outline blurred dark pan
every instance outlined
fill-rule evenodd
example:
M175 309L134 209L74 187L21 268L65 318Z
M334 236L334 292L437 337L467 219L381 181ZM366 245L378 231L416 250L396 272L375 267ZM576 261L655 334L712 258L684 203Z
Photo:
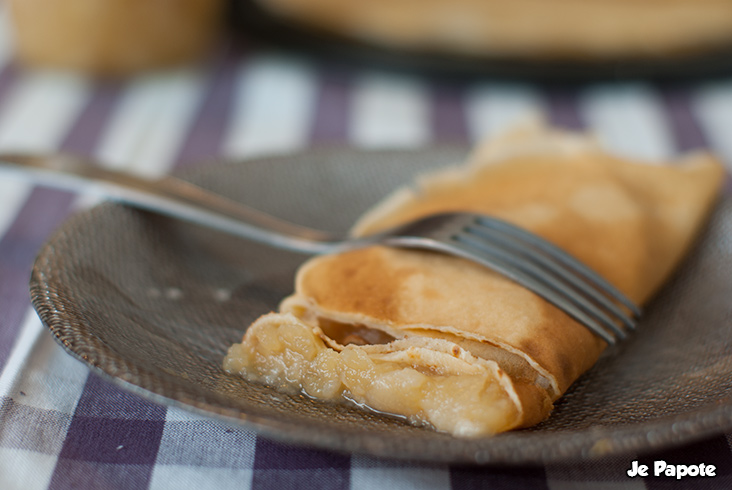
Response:
M310 27L271 14L252 0L240 0L233 3L231 20L234 30L240 34L246 46L257 45L292 51L351 68L385 68L423 75L452 78L490 78L553 83L566 83L637 79L656 81L690 81L732 75L732 45L718 49L661 58L617 59L608 61L535 59L530 60L429 51L390 49Z

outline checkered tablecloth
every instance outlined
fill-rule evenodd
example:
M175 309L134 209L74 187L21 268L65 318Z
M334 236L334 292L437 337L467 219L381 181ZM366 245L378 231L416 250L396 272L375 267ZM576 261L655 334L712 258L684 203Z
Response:
M0 150L47 152L61 150L93 156L111 166L152 177L189 165L203 165L212 156L243 158L268 153L281 153L321 144L346 144L367 148L420 146L438 142L470 143L523 118L541 115L559 126L592 129L616 153L656 160L699 147L710 147L732 165L732 79L661 88L637 82L562 88L475 80L454 82L367 69L349 70L288 55L225 45L198 67L119 82L92 81L65 74L29 72L12 63L5 25L0 27ZM575 489L590 487L617 489L670 486L674 480L626 477L632 460L715 464L717 477L684 480L695 488L732 488L731 436L723 434L697 443L652 454L630 455L586 462L524 467L467 467L401 462L287 446L257 437L253 432L152 403L115 388L89 372L85 366L68 356L41 324L29 303L28 280L32 261L41 244L70 214L93 204L93 199L33 186L0 176L0 489L215 489L242 488L286 490L291 488L376 489L521 488Z

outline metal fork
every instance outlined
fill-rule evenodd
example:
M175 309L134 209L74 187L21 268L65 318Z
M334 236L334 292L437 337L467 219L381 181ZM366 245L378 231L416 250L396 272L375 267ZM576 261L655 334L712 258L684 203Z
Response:
M104 168L96 162L73 155L12 155L0 155L0 170L31 180L35 183L74 192L91 193L132 206L194 223L291 251L313 254L332 253L377 243L389 246L415 248L438 251L468 259L494 270L529 289L561 309L610 344L615 344L635 328L641 310L607 281L565 252L534 234L498 219L478 214L457 212L428 216L381 233L359 238L302 227L245 206L174 177L166 177L155 181Z

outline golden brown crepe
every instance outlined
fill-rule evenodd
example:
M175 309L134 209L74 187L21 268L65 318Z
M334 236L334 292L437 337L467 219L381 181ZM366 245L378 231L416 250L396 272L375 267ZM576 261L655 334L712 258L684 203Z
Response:
M459 436L486 435L534 424L548 417L554 401L597 360L607 344L553 305L491 270L462 259L438 253L374 246L344 253L312 258L298 270L295 293L282 302L279 313L264 315L247 330L242 343L232 346L225 360L225 369L251 379L328 400L350 400L358 405L407 418ZM365 234L436 212L462 210L493 215L535 232L579 258L610 281L635 302L643 303L657 290L688 249L713 204L723 176L722 166L708 153L695 153L672 165L659 166L630 161L607 154L585 136L533 126L521 129L479 146L465 166L447 169L422 177L415 188L402 188L364 216L354 227L354 234Z
M727 0L375 0L358 2L339 0L258 0L263 7L285 18L352 38L393 48L410 49L428 48L453 53L464 53L521 58L597 59L657 57L729 47L732 40L732 4Z

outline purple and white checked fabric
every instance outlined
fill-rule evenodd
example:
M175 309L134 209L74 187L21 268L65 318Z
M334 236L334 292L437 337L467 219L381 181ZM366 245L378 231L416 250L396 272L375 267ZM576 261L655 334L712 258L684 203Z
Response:
M6 32L0 32L0 150L68 151L95 156L108 165L150 176L202 162L214 155L242 158L270 152L282 153L320 144L348 144L361 147L414 147L436 142L467 143L495 132L516 120L540 114L560 126L592 129L605 144L620 154L651 159L701 147L712 147L732 166L732 81L722 80L691 86L661 88L641 83L608 84L566 89L493 82L447 82L371 70L352 72L280 54L247 52L228 47L197 68L114 83L93 82L68 75L27 72L10 62ZM694 488L732 488L732 439L727 435L655 454L629 455L590 462L529 467L464 467L400 462L286 446L176 409L156 405L107 384L63 352L39 322L28 300L28 277L33 258L43 241L72 213L95 203L91 199L0 179L0 489L261 489L320 488L324 489L585 488L628 489L668 485L669 481L630 479L624 475L632 460L716 464L717 477L693 481Z

